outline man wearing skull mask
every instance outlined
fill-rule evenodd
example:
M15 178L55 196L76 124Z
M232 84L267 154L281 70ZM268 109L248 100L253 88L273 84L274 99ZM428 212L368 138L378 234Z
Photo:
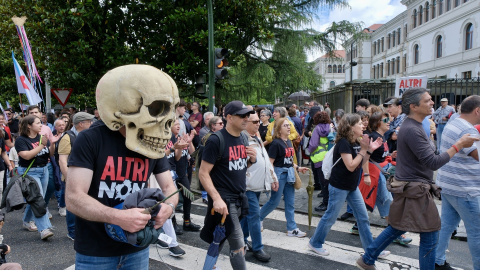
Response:
M74 245L76 252L76 269L94 269L101 265L105 269L148 269L149 261L149 247L138 247L122 242L117 242L108 236L105 223L118 225L125 231L133 233L142 230L153 217L149 214L144 214L142 208L122 209L118 208L128 195L147 186L148 179L152 172L166 197L176 191L165 155L165 147L171 135L170 127L173 123L175 106L179 101L177 88L171 77L156 68L145 65L126 65L111 70L101 78L97 86L96 95L101 121L97 121L95 126L78 134L68 162L69 167L67 176L66 199L69 211L76 215L76 235ZM175 207L178 201L178 195L176 194L162 204L158 214L154 219L156 229L162 227L165 221L173 216Z
M207 240L208 235L212 232L220 215L211 216L210 212L212 208L218 213L226 217L225 226L227 235L226 239L229 243L230 249L230 261L233 269L246 269L245 260L245 244L243 238L243 234L239 220L244 208L248 208L248 200L245 195L246 189L246 173L247 167L256 162L256 150L248 146L248 140L243 138L241 132L246 129L248 118L254 111L248 108L240 101L231 101L225 108L224 113L227 123L225 128L219 131L224 140L224 149L219 149L220 141L218 136L214 135L210 136L205 145L199 172L199 178L208 195L208 209L204 228L201 234L202 239ZM223 243L219 247L220 251L224 244Z

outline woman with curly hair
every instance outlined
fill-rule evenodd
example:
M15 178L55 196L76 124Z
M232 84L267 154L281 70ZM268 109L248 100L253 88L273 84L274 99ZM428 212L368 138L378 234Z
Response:
M360 116L356 114L346 114L340 121L336 140L336 144L333 151L333 162L339 161L332 169L330 179L328 208L318 225L314 235L310 240L308 246L311 250L320 255L325 256L330 254L323 246L326 236L335 222L338 215L345 201L346 200L352 208L358 223L360 237L364 250L373 242L367 211L361 194L357 186L358 180L362 171L361 168L363 163L367 161L372 152L378 148L382 143L381 139L374 141L369 139L368 135L363 135L363 125ZM388 255L388 250L379 255L384 257Z
M328 142L329 142L327 137L331 129L330 125L331 121L327 112L322 111L316 113L313 118L313 122L315 126L310 139L308 149L310 152L310 158L314 164L313 168L313 172L315 185L321 186L321 194L323 197L323 201L319 206L314 209L317 211L323 211L327 210L328 202L328 181L324 177L322 170L322 165L324 157L328 150Z

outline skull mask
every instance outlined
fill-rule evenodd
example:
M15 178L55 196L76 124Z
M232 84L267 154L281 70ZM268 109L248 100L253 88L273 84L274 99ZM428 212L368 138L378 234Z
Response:
M116 131L125 126L126 140L126 147L131 150L153 159L162 158L165 154L165 147L171 137L171 129L175 116L174 110L179 101L178 90L176 84L170 76L154 67L146 65L126 65L111 70L102 77L97 85L96 96L100 117L109 128Z

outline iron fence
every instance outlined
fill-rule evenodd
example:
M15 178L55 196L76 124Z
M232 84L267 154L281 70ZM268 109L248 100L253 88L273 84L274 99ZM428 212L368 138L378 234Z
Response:
M355 112L355 102L362 98L368 99L370 103L380 105L387 97L394 96L395 88L395 80L366 80L364 81L355 81L349 84L340 85L324 93L315 94L313 98L322 104L328 101L330 103L332 110L340 108L344 109L348 112ZM430 93L435 104L434 108L438 107L442 98L447 98L450 105L458 105L467 97L471 95L480 95L480 77L468 79L428 79L427 88L430 89Z

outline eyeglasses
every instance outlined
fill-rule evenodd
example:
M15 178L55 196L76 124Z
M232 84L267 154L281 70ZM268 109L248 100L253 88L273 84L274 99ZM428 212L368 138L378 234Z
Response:
M214 123L217 125L224 125L224 123L222 122L218 122L220 123Z
M257 120L252 120L254 121L248 121L254 123L252 124L257 124L261 121Z
M385 118L381 120L383 123L389 123L390 121L390 119L389 118Z
M290 128L290 125L289 124L286 124L282 125L283 127Z
M6 115L12 115L12 113L6 113Z
M267 115L260 115L260 117L265 117Z

